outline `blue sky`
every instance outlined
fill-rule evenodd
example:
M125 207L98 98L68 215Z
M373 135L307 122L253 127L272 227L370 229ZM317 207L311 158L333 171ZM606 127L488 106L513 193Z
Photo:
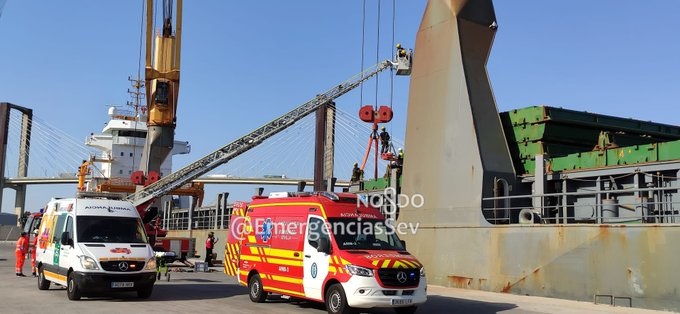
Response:
M360 71L362 55L362 1L185 1L181 63L181 84L176 138L191 141L192 154L175 158L175 165L182 166L222 146ZM499 28L489 61L488 70L499 111L542 104L678 125L680 90L680 50L675 13L680 11L680 2L674 1L551 1L494 1ZM77 139L83 139L91 132L99 132L107 120L106 109L109 104L123 105L127 100L128 76L137 72L142 1L53 1L7 0L0 18L0 100L32 108L36 117L46 120ZM375 64L377 46L380 60L389 58L392 51L392 1L381 1L380 41L377 35L377 0L367 0L364 67ZM412 48L426 1L396 0L395 41ZM403 139L408 92L408 78L395 78L393 105L396 117L389 128L396 137ZM28 209L35 210L54 196L72 196L73 186L29 187ZM246 198L253 187L218 186L209 188L205 202L210 203L217 191L232 190L232 200ZM358 112L361 95L356 91L338 100L338 106L349 112ZM378 103L389 103L389 73L380 77ZM376 91L374 82L364 86L363 103L374 104ZM13 212L13 193L5 188L2 212Z

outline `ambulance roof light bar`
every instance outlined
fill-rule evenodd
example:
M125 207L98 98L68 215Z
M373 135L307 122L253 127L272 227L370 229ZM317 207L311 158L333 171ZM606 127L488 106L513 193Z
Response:
M290 192L272 192L269 194L269 198L284 198L292 196L288 193Z
M322 191L317 193L319 194L317 195L325 197L332 201L339 201L340 198L339 197L336 193L327 191Z

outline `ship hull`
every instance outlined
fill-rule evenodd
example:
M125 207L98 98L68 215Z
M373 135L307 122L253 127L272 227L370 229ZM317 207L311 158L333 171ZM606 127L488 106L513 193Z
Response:
M448 226L431 224L419 226L416 236L403 236L407 241L408 249L424 262L430 283L446 286L525 295L541 296L654 309L680 311L680 273L674 269L680 260L680 246L673 243L675 239L680 239L680 225L592 225L584 224L562 225L515 225L486 227L480 226Z

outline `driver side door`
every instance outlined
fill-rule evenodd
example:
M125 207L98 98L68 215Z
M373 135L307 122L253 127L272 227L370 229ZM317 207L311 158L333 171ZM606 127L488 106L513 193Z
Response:
M323 284L327 276L329 268L330 255L326 253L318 251L319 240L323 237L328 238L330 244L330 237L324 220L319 216L314 216L310 215L308 218L303 252L304 256L303 263L303 283L305 296L312 299L323 300L322 291Z

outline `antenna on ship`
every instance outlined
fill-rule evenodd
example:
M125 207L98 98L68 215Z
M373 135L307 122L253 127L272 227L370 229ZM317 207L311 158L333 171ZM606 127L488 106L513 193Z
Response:
M128 88L127 92L131 95L132 101L128 101L127 105L134 108L134 116L136 120L140 120L145 114L145 107L140 106L142 100L145 96L143 89L145 85L144 81L139 78L133 79L129 76L127 80L131 82L132 89ZM141 110L141 115L139 114Z

